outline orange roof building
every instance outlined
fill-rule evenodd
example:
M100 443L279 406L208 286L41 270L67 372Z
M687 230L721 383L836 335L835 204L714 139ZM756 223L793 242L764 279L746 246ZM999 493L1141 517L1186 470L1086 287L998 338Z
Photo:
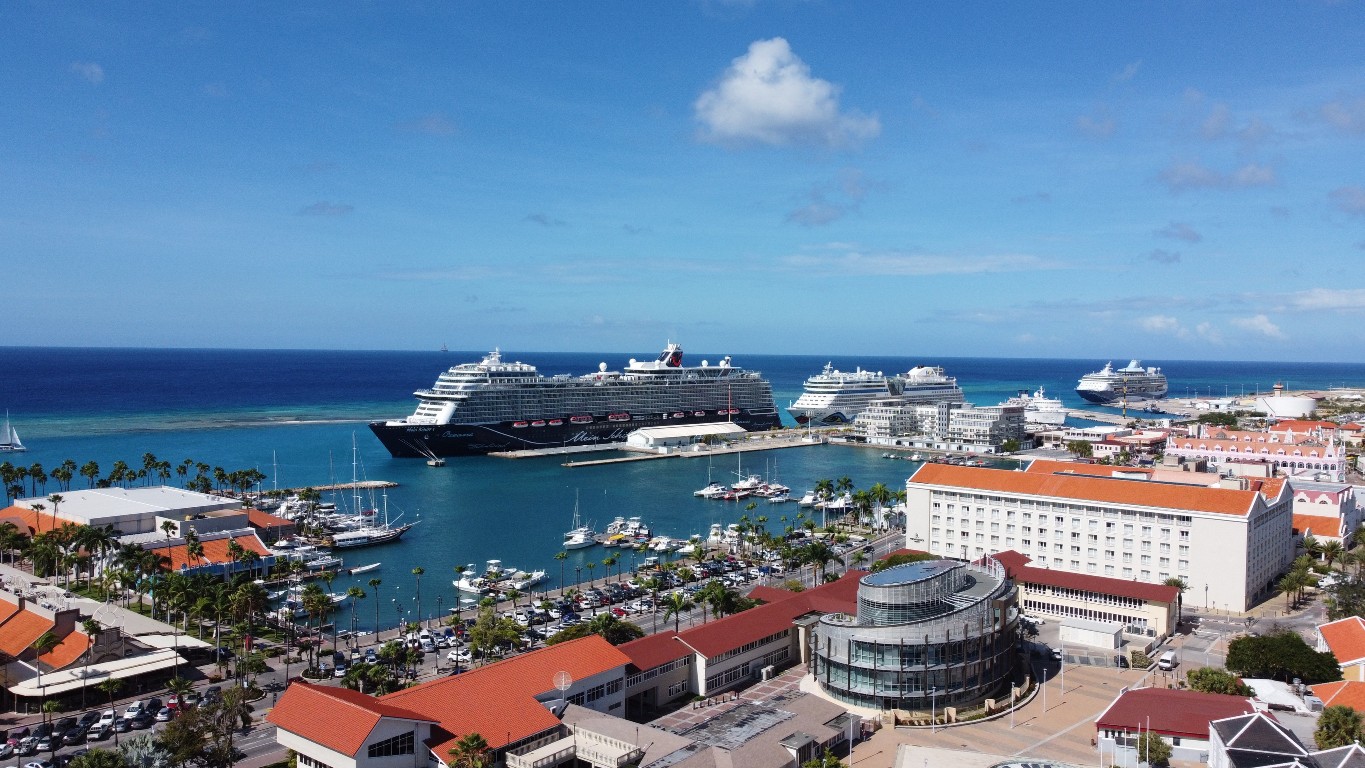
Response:
M525 748L556 735L560 729L559 715L570 702L611 715L623 712L625 672L630 657L596 635L548 647L377 698L338 688L297 683L288 688L267 718L278 727L277 741L315 763L299 762L334 766L363 763L378 757L414 755L414 763L427 764L427 754L449 764L449 751L461 737L477 732L488 743L496 764L507 751Z
M1335 429L1324 430L1314 426L1319 422L1282 422L1280 426L1264 432L1233 430L1204 426L1197 435L1185 437L1170 436L1165 451L1166 455L1190 460L1203 459L1208 461L1211 471L1219 471L1226 465L1262 462L1274 473L1292 475L1327 473L1329 479L1340 482L1344 479L1346 451Z
M1347 706L1361 714L1365 715L1365 682L1358 680L1345 680L1311 686L1312 694L1321 700L1324 707L1333 706Z
M274 561L274 556L258 537L254 529L242 529L229 531L201 534L199 539L203 549L203 556L193 556L189 553L187 544L183 538L143 543L143 548L156 553L164 558L167 567L173 571L190 573L197 572L207 572L217 574L230 574L249 569L261 569L269 567ZM244 562L233 558L233 541L244 552L254 553L257 559L254 563Z
M1352 616L1318 626L1318 651L1332 651L1340 666L1345 680L1365 682L1365 619L1355 616Z
M1226 488L1168 482L1145 472L1115 473L1113 468L1094 469L1070 463L1044 462L1026 472L925 463L907 482L907 544L946 557L969 560L1011 549L1031 557L1031 567L1156 584L1177 576L1187 583L1186 605L1206 605L1243 610L1274 589L1275 579L1289 567L1294 555L1290 488L1280 479L1237 479Z

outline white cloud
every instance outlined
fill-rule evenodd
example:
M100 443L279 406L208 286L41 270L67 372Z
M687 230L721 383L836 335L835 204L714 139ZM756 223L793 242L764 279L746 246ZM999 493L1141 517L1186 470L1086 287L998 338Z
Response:
M817 256L807 255L788 256L784 260L789 267L802 270L834 274L857 275L909 276L951 275L1060 269L1061 265L1027 254L997 254L977 256L908 253L893 251L875 253L849 252Z
M1096 109L1094 116L1088 115L1080 115L1074 123L1078 131L1087 137L1103 139L1111 137L1115 133L1116 127L1116 122L1107 108L1102 105Z
M1153 315L1139 318L1138 323L1140 328L1151 333L1174 335L1178 337L1186 337L1188 333L1176 318L1165 315Z
M1180 222L1172 222L1164 228L1155 233L1162 237L1194 243L1199 242L1203 239L1201 234L1186 223Z
M781 146L799 144L842 146L877 136L882 128L877 117L841 111L838 86L812 76L809 67L793 53L787 41L781 37L753 42L745 55L734 59L715 87L701 94L694 104L695 117L701 126L701 139L723 144L757 143Z
M1223 341L1221 333L1215 326L1208 322L1204 322L1197 325L1195 329L1196 334L1201 338L1213 344L1221 344Z
M1169 190L1175 193L1196 189L1236 189L1269 186L1275 185L1278 181L1274 168L1250 163L1227 173L1208 167L1197 161L1177 161L1163 169L1157 175L1158 180L1167 186Z
M354 206L342 203L334 204L328 201L320 201L303 208L298 211L298 215L315 216L343 216L348 215L354 211Z
M457 130L455 123L441 113L432 113L409 122L398 124L398 128L403 131L434 136L447 136L455 134Z
M1340 210L1352 215L1365 215L1365 188L1358 186L1346 186L1335 189L1330 193L1330 197Z
M1283 331L1264 314L1258 314L1251 317L1241 318L1235 318L1230 321L1235 327L1273 339L1283 339L1287 338Z
M1111 78L1111 83L1121 83L1131 81L1138 73L1142 64L1142 60L1136 60L1128 64Z
M1325 103L1319 110L1320 117L1335 128L1345 133L1358 134L1365 134L1365 98L1356 98L1352 100L1336 100Z
M1287 298L1287 304L1295 310L1365 311L1365 288L1340 289L1314 288L1292 293Z
M73 62L70 66L70 70L90 83L97 85L103 82L105 75L104 71L99 64L91 62Z

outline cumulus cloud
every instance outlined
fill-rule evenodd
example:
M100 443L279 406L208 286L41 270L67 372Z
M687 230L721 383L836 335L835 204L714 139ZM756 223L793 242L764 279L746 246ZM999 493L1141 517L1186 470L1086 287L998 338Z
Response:
M453 135L457 130L455 123L441 113L431 113L409 122L399 123L397 127L402 131L433 136L446 136Z
M1221 344L1223 340L1221 332L1216 326L1209 322L1201 322L1195 328L1195 332L1198 337L1213 344Z
M550 216L542 212L527 214L524 220L530 222L535 223L548 228L568 226L567 222Z
M1358 186L1343 186L1332 191L1329 196L1339 209L1351 215L1365 215L1365 188Z
M1164 315L1152 315L1139 318L1138 323L1140 328L1151 333L1167 334L1185 337L1188 333L1175 317Z
M1336 129L1349 134L1365 134L1365 97L1360 98L1335 100L1324 103L1319 110L1319 117Z
M754 143L780 146L806 144L839 147L876 137L881 129L878 118L842 110L839 102L840 87L812 75L809 67L793 53L787 41L781 37L752 42L746 54L733 60L715 87L702 93L694 103L695 117L701 127L700 136L703 140L724 144L743 144Z
M1117 123L1106 106L1099 106L1093 115L1082 115L1076 118L1075 125L1078 131L1087 137L1102 139L1111 137L1115 132Z
M298 211L298 215L313 216L344 216L350 214L355 210L353 205L341 203L334 204L328 201L320 201L313 204L306 206Z
M1264 314L1258 314L1251 317L1241 318L1235 318L1230 321L1232 325L1243 330L1247 331L1273 339L1286 339L1286 334Z
M1170 264L1179 263L1181 259L1181 254L1177 252L1173 252L1160 249L1155 249L1147 255L1148 260L1162 264Z
M1165 227L1156 231L1156 234L1162 237L1194 243L1202 241L1202 235L1185 222L1172 222Z
M84 79L89 83L98 85L104 80L105 74L103 69L99 64L92 62L73 62L70 66L70 70L77 75Z
M1298 310L1358 311L1365 310L1365 288L1340 289L1314 288L1295 292L1286 296L1286 303L1290 308Z
M1173 193L1199 189L1237 189L1270 186L1274 185L1279 181L1273 168L1252 163L1245 165L1227 173L1208 167L1196 161L1177 161L1158 172L1157 178Z

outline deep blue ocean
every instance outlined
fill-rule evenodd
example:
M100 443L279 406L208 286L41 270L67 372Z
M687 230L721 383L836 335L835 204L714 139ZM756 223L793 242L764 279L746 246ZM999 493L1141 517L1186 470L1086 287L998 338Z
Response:
M391 517L420 522L401 542L346 554L347 566L382 561L382 568L355 579L381 578L381 623L392 625L401 607L409 617L416 611L414 566L422 566L422 614L453 606L453 567L497 558L523 569L547 569L552 587L560 582L560 565L552 558L571 519L577 493L583 518L602 526L617 515L641 515L658 533L682 538L739 519L744 507L694 498L690 492L706 484L708 471L720 482L732 481L736 458L676 459L568 469L556 457L516 460L481 458L451 459L445 468L429 468L420 460L392 460L366 427L367 420L408 416L416 404L411 392L430 386L444 367L479 358L484 352L405 352L22 348L0 348L0 403L30 451L0 456L1 460L54 467L66 459L98 462L105 473L119 458L136 468L148 451L173 465L187 458L232 470L254 466L267 475L265 489L351 480L353 436L365 478L397 481L387 498ZM844 370L904 371L916 365L942 365L977 405L992 405L1023 389L1043 387L1072 406L1081 404L1072 390L1080 376L1103 366L1104 360L733 355L736 366L762 371L770 380L780 409L799 396L803 380L829 362ZM1365 385L1365 364L1143 360L1168 374L1171 397L1250 394L1282 381L1291 389ZM879 482L899 487L917 465L883 459L876 450L821 446L743 454L744 471L773 474L800 494L821 478L849 476L860 489ZM601 362L620 370L631 354L504 352L504 358L535 364L542 374L589 372ZM601 559L617 551L595 548L573 552L565 565L565 581L602 577ZM767 514L769 530L792 523L797 507L762 503L751 515ZM374 621L374 595L361 603L358 618L367 628ZM727 353L688 353L684 362L717 361ZM655 353L643 349L634 357L651 359ZM72 489L86 486L78 475Z

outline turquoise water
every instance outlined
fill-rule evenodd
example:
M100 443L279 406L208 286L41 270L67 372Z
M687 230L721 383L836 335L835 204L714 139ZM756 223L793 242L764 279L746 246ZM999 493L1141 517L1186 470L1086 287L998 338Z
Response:
M549 588L560 584L560 566L553 558L570 523L577 493L582 517L602 527L615 516L641 516L659 534L680 538L706 533L711 523L734 523L745 511L742 505L694 498L692 491L708 483L707 459L671 459L592 467L563 467L561 457L514 460L491 458L451 459L444 468L430 468L420 461L391 459L369 432L365 421L407 415L413 408L412 390L429 385L444 366L475 358L477 353L350 352L203 350L99 350L0 348L0 408L7 408L30 451L0 458L52 468L67 459L99 462L105 472L119 458L136 468L147 451L174 465L187 458L230 470L255 467L266 475L265 489L350 481L353 436L365 478L399 482L388 494L390 517L419 523L400 543L345 553L348 566L382 561L382 569L353 579L359 585L380 577L380 622L391 626L401 609L414 616L418 583L411 570L420 564L422 614L453 606L453 567L497 558L526 570L547 569ZM970 400L986 405L1042 384L1071 404L1080 404L1071 389L1080 375L1100 367L1104 361L885 358L855 359L734 355L736 365L758 368L771 378L779 407L799 396L802 380L831 359L838 368L902 371L918 364L939 364L958 377ZM821 478L850 477L859 489L879 483L900 487L916 465L882 459L880 450L818 446L742 454L745 473L774 474L799 495ZM1281 363L1208 363L1149 361L1166 367L1174 397L1197 389L1207 395L1267 388L1278 379L1300 388L1365 383L1365 366ZM506 353L507 358L537 363L545 373L594 371L599 360L620 368L628 355ZM594 548L570 553L563 580L572 582L604 574L600 560L617 551ZM796 504L771 505L761 500L751 517L766 513L770 531L795 522ZM718 482L733 481L736 457L717 457L709 471ZM361 602L357 615L363 627L374 623L375 596ZM332 587L343 591L350 581L340 577ZM60 490L49 480L46 494ZM78 475L72 488L86 485ZM688 360L723 356L709 353Z

